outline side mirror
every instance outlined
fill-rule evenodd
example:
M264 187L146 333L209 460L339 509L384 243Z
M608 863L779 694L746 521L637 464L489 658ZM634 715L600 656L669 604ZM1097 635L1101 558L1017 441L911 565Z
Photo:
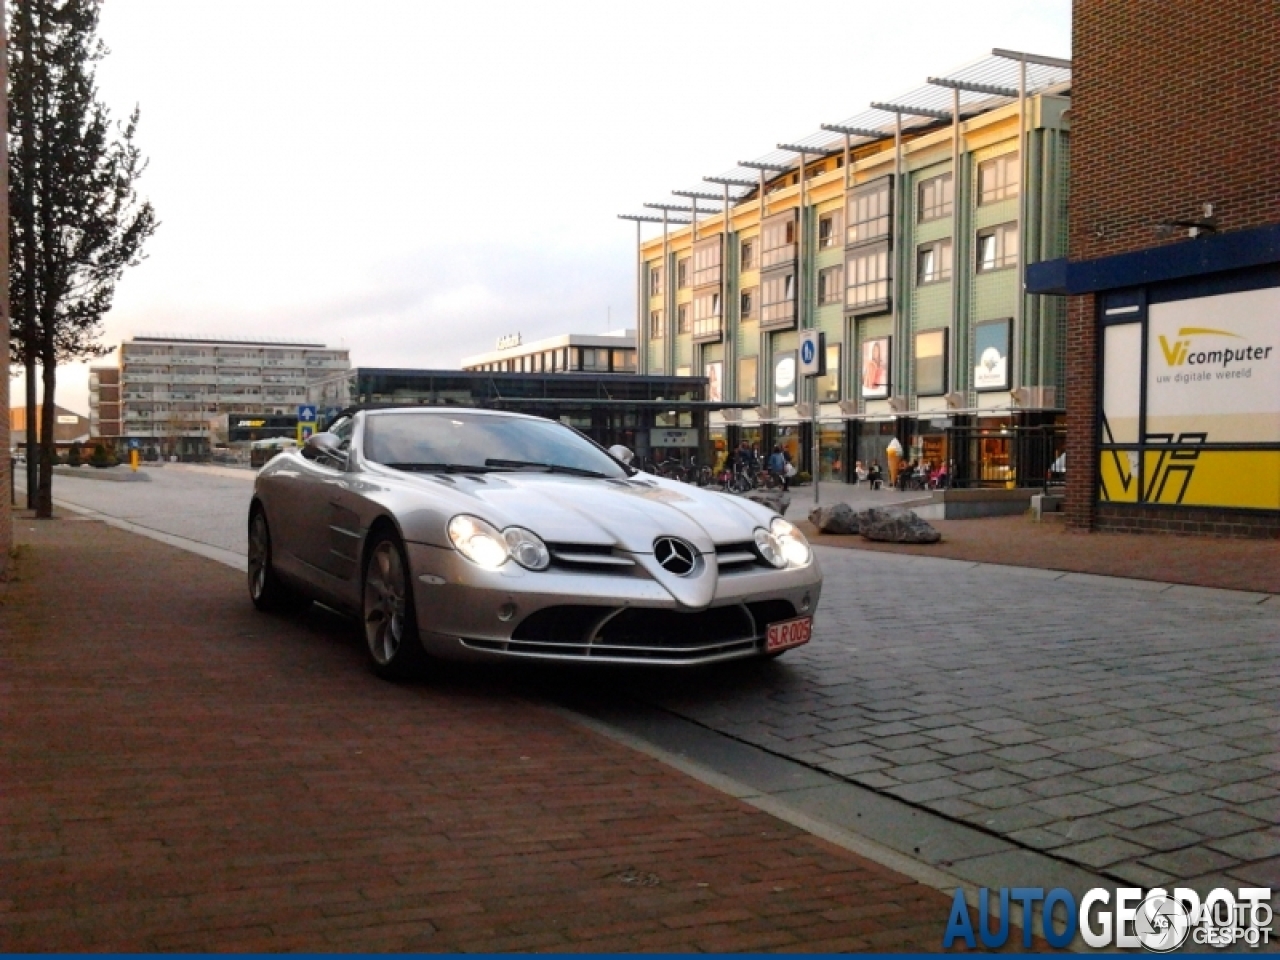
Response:
M326 456L338 460L345 460L345 453L340 448L341 440L336 434L324 432L314 434L307 439L301 450L301 454L304 458L314 461Z

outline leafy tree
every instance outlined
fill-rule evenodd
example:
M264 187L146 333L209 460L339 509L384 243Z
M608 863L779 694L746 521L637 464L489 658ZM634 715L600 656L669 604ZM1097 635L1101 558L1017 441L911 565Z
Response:
M80 467L82 460L82 444L78 441L72 443L69 448L67 456L67 464L71 466Z
M107 50L96 36L101 0L14 0L9 17L10 231L12 358L27 368L27 411L35 411L35 366L41 367L43 388L38 481L33 484L34 458L29 452L28 489L35 489L36 516L51 516L56 374L58 364L103 355L100 320L110 310L122 271L143 260L142 247L158 226L151 203L139 198L135 185L147 165L134 141L139 117L136 108L125 125L113 125L107 108L97 98L95 70Z

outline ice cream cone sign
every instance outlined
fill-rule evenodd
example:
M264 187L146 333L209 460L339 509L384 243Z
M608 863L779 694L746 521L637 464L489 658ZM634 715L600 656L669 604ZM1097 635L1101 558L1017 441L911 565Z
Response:
M896 484L897 475L903 452L902 446L898 439L894 437L890 441L886 449L886 456L888 464L891 484Z

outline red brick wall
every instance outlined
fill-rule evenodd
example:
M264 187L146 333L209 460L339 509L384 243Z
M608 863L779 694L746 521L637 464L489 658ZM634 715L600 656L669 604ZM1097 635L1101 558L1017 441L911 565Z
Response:
M1073 0L1072 150L1069 211L1069 258L1078 261L1187 241L1185 230L1164 238L1155 231L1161 221L1199 218L1204 203L1211 203L1222 232L1280 223L1280 4L1275 0ZM1120 517L1095 506L1096 313L1094 297L1071 297L1068 313L1068 461L1070 466L1065 519L1071 527L1113 526Z
M1154 230L1159 221L1199 217L1203 203L1213 203L1222 231L1280 223L1280 5L1274 0L1075 0L1073 11L1072 174L1070 189L1070 259L1082 260L1186 240L1185 233L1162 239Z
M1094 525L1095 511L1097 419L1095 410L1097 341L1095 330L1095 297L1089 295L1068 298L1065 382L1069 383L1067 407L1067 453L1068 479L1064 509L1066 525L1073 528L1088 529Z

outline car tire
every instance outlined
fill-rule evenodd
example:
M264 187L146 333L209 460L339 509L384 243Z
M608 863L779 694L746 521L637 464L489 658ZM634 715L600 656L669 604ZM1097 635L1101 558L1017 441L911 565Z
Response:
M395 534L385 531L375 535L367 553L362 584L361 626L364 632L366 650L374 673L384 679L397 680L409 678L420 671L426 659L419 637L409 567L403 545Z
M264 510L258 505L250 514L248 541L248 562L247 579L250 596L255 607L262 611L275 612L288 612L297 610L307 605L309 601L283 582L275 571L272 561L272 543L269 525Z

